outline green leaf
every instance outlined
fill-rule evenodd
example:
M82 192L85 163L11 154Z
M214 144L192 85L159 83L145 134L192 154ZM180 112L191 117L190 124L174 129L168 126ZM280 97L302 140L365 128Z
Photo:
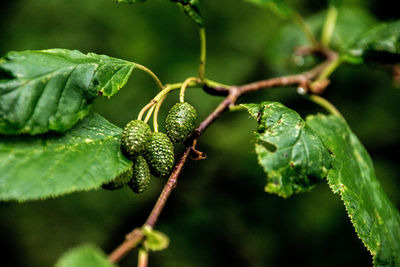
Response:
M294 12L293 11L291 7L283 0L246 0L255 4L256 4L268 7L269 8L275 13L280 16L284 18L288 18L293 15Z
M79 120L87 115L91 104L97 95L112 96L126 83L135 65L126 61L92 53L86 55L76 50L52 49L36 51L10 52L0 60L0 134L18 134L22 133L37 134L44 133L50 130L61 132L68 130Z
M400 20L395 22L381 24L364 33L347 48L346 55L349 62L356 63L362 63L363 61L393 64L400 62Z
M310 45L308 39L296 24L292 23L278 30L274 36L272 36L270 41L266 50L266 62L279 74L286 74L296 72L301 72L310 69L322 60L314 56L295 56L294 53L298 47ZM359 35L376 25L376 21L368 11L359 6L351 5L342 5L338 10L338 15L330 45L336 50L342 50L351 44ZM326 16L326 11L324 11L306 18L306 22L310 29L317 39L320 39L322 30Z
M200 11L199 5L199 1L197 0L171 0L169 1L175 2L181 7L185 14L189 16L195 23L201 27L203 27L203 20Z
M72 249L67 252L59 259L55 265L55 267L115 267L117 266L112 264L108 261L104 252L96 246L87 244L89 245L83 245Z
M305 123L298 113L276 102L262 102L260 105L256 104L245 104L243 105L253 117L257 120L259 124L255 139L256 139L255 150L257 154L259 163L267 174L267 183L265 190L270 193L274 193L283 197L288 197L295 193L304 192L310 190L318 182L325 178L330 167L330 155L328 150L324 146L319 138Z
M150 250L153 251L160 251L166 249L169 245L169 237L164 234L158 231L154 230L150 227L146 225L142 228L142 230L145 237L146 237L143 243L144 248L148 251Z
M376 178L372 161L369 155L356 136L351 130L343 119L332 115L308 116L306 122L321 138L324 144L333 154L332 168L328 175L328 181L332 191L341 195L350 218L358 235L374 257L374 266L400 266L400 215L398 211L388 198Z
M120 150L119 141L122 130L109 122L99 115L91 113L71 129L63 134L48 133L44 135L32 136L21 135L17 136L0 136L0 200L15 200L22 201L47 198L78 191L95 189L119 175L128 171L132 166L132 162L125 158Z
M332 38L331 44L335 49L341 50L345 47L351 43L361 34L372 27L377 23L376 19L373 17L369 11L363 8L358 5L342 5L338 10L338 15L334 31Z

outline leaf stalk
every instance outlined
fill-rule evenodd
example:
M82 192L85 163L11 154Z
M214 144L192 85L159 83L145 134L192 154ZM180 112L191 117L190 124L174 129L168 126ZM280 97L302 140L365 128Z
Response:
M338 14L338 10L335 6L331 5L330 4L327 14L322 32L321 40L321 44L326 47L328 47L332 37L336 23Z
M155 73L151 71L151 70L144 66L140 64L132 62L132 65L133 63L135 67L145 72L151 76L156 83L160 90L163 90L163 85L159 78L155 75Z
M326 99L320 96L316 95L309 95L307 96L306 96L309 100L319 105L324 108L330 113L338 117L343 118L343 117L336 107Z
M201 81L204 81L205 77L205 73L206 55L206 36L205 29L206 28L202 27L199 29L200 37L200 54L199 73L199 77Z
M319 47L320 45L311 30L302 16L298 13L294 13L293 15L293 19L304 33L314 47Z
M180 93L179 98L180 96L180 101L181 103L184 102L184 95L186 90L190 83L194 82L198 83L202 82L197 78L195 77L191 77L187 79L186 79L182 85L181 90L180 88Z

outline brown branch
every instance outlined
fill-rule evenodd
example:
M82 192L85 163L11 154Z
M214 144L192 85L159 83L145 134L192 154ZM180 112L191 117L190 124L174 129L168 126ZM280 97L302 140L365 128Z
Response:
M255 91L267 88L271 88L280 86L284 86L297 85L302 87L306 90L310 89L309 87L311 80L317 77L323 70L329 66L332 61L336 59L336 57L332 57L327 60L319 65L310 70L296 75L292 75L280 77L259 81L237 87L240 91L240 95L253 91Z
M137 266L140 267L147 267L148 265L148 251L144 250L146 249L143 249L143 248L139 250L138 262Z
M133 249L138 246L143 239L144 236L141 229L137 228L133 230L133 231L126 235L125 240L122 244L118 247L108 256L108 260L113 263L116 263Z
M176 164L173 171L170 176L144 225L154 227L172 191L175 187L179 176L192 150L194 150L198 139L204 131L235 103L240 96L250 92L273 87L294 85L301 86L307 91L312 80L316 78L337 56L330 53L325 62L306 72L300 74L268 79L239 86L226 87L213 87L205 84L207 93L219 95L228 93L226 97L205 120L203 120L197 128L193 132L185 143L185 148L182 155ZM115 263L124 257L127 253L133 249L143 240L144 236L140 228L136 228L130 233L126 235L125 241L110 254L108 258L110 262Z
M394 84L398 87L400 87L400 65L395 65L395 67L394 65L392 69L393 75L393 80Z
M177 179L182 170L185 163L187 159L191 149L191 147L187 146L186 146L182 156L176 165L173 171L163 189L158 199L145 223L145 225L147 225L153 228L158 219L159 216L171 192L176 185L177 183Z
M304 56L312 54L322 56L329 60L331 60L336 57L337 53L329 49L322 46L301 46L296 48L294 54L298 56Z

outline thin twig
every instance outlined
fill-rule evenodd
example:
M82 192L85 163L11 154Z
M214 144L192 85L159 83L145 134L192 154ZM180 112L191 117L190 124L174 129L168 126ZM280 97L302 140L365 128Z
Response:
M308 98L311 101L323 107L333 115L334 115L338 117L343 118L343 117L336 107L327 100L317 95L309 95Z
M140 120L141 120L145 112L150 108L157 103L157 101L153 99L153 100L150 101L147 105L143 107L141 111L140 111L137 119Z
M147 267L148 265L148 251L146 251L146 250L142 248L139 250L138 261L137 267Z
M184 98L185 92L187 88L191 82L195 82L199 83L201 82L198 78L194 77L189 77L191 78L186 79L182 85L181 90L180 88L179 98L181 103L184 102Z
M139 245L142 240L143 240L144 236L141 229L137 228L130 232L132 233L127 234L124 242L111 253L109 254L108 259L110 262L115 263L117 262L130 252L133 249Z
M153 78L157 85L160 89L161 90L163 90L163 85L159 78L149 69L146 67L142 65L137 63L132 63L136 66L135 67L147 73Z
M154 132L158 132L158 116L159 110L167 95L165 95L165 97L164 95L156 105L153 116L153 126Z
M292 17L297 24L304 33L314 47L318 47L319 45L319 44L310 28L309 27L303 17L298 13L294 13Z
M338 10L334 5L330 5L326 17L322 32L321 40L321 44L326 47L328 47L334 32L334 30L338 15Z
M147 114L144 121L145 123L149 123L147 122L149 121L152 114L155 108L158 103L154 105L152 105Z
M186 147L180 159L176 165L173 171L163 189L158 199L145 223L145 225L147 225L153 228L158 219L159 216L169 196L173 189L176 185L178 176L179 176L188 157L190 151L190 147Z
M199 31L200 35L200 53L199 72L199 77L201 81L203 81L205 77L205 73L206 55L206 39L205 28L203 27L201 27Z
M318 76L322 72L331 65L331 64L337 57L332 56L324 62L310 70L296 75L292 75L281 77L273 78L265 80L255 82L237 87L240 91L240 95L253 91L255 91L266 88L270 88L280 86L285 86L296 85L309 87L307 86L311 84L311 80Z

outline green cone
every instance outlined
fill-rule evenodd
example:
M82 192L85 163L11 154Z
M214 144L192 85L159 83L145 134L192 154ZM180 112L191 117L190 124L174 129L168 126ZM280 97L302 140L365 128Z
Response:
M178 103L173 106L170 110L168 115L166 119L166 132L170 139L175 143L179 143L185 141L189 134L195 129L197 120L197 113L194 107L186 102Z
M121 141L121 147L123 152L130 158L134 158L143 152L146 148L148 142L151 135L151 131L149 126L144 122L140 120L133 120L127 124L123 130Z
M129 170L121 174L116 177L111 181L107 183L102 185L103 188L107 190L114 190L122 188L122 187L130 181L133 175L133 169L131 168L129 168Z
M128 184L132 190L136 193L143 193L147 188L150 182L150 171L147 163L143 156L138 156L134 164L133 169L133 177L129 182Z
M150 170L153 175L157 177L163 177L169 175L173 167L174 163L174 149L173 144L167 135L160 132L156 132L151 135L147 148L144 153L144 157L149 165Z

